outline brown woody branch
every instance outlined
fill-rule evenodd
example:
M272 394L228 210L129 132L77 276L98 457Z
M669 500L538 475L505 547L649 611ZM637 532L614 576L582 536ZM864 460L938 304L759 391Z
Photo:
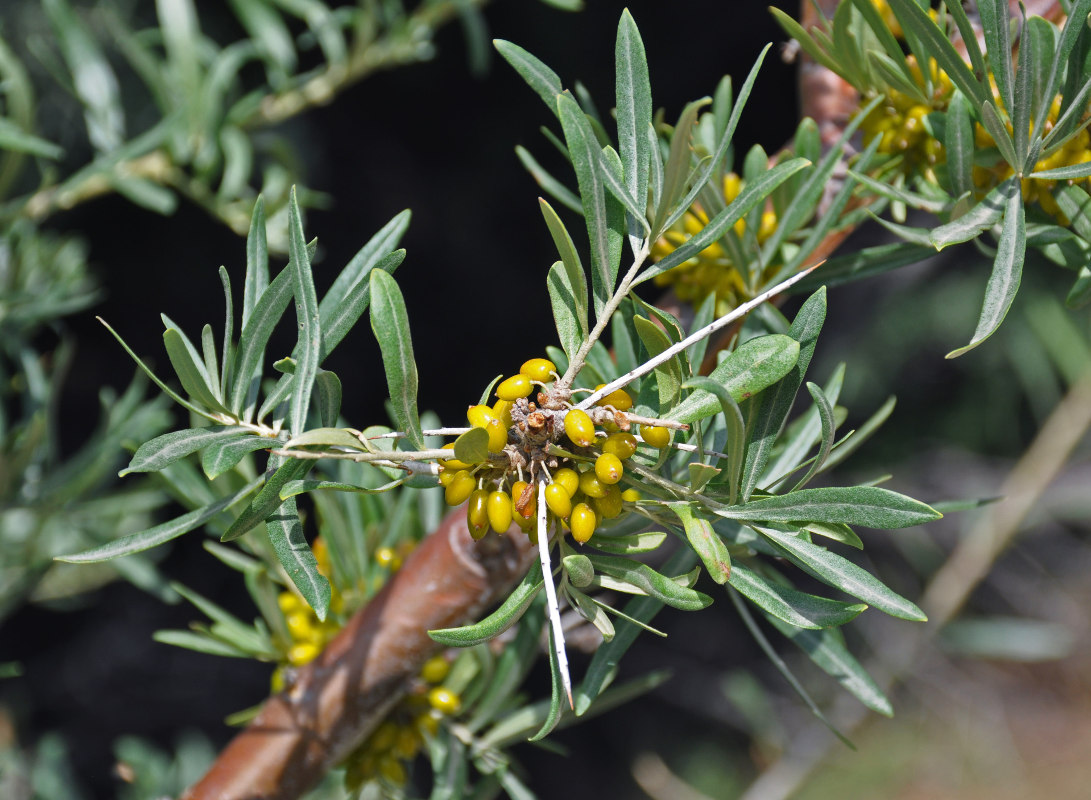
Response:
M428 630L464 624L507 593L528 569L535 553L526 536L516 533L473 541L466 526L464 511L456 510L447 515L436 531L426 538L369 604L356 613L340 633L313 662L301 668L291 686L270 698L250 725L227 745L204 777L183 795L183 800L288 800L299 797L370 734L404 695L425 661L441 648L426 635Z

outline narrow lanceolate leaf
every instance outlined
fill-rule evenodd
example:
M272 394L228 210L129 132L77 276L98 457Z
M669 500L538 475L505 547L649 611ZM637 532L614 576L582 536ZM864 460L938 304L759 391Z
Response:
M714 530L710 522L696 515L692 507L687 503L672 503L667 504L680 519L691 547L697 553L709 574L716 583L723 584L729 580L732 570L732 564L730 555L724 542Z
M994 140L997 148L1005 161L1015 169L1019 168L1019 161L1012 138L994 102L991 99L980 106L981 122L986 130Z
M250 433L239 433L234 437L218 440L203 449L201 453L201 466L207 478L211 480L233 468L247 455L257 451L274 447L280 444L278 440L266 437L256 436Z
M1014 79L1011 47L1009 5L1005 3L986 0L979 4L978 10L981 20L981 25L992 75L995 80L1005 108L1012 109L1014 104Z
M771 616L768 620L785 636L804 651L817 666L836 680L845 689L871 710L888 717L893 716L893 709L889 700L875 682L846 647L838 632L830 630L816 631L799 629Z
M583 337L589 329L587 312L588 304L588 293L584 268L572 238L563 223L550 204L542 198L539 199L541 210L564 267L568 288L572 304L569 310L578 329Z
M929 241L938 251L949 245L972 240L995 225L1001 218L1012 195L1019 196L1018 184L1015 178L1010 178L992 190L983 200L962 216L932 230L929 234Z
M327 617L331 596L331 587L328 579L319 572L316 558L306 540L294 497L285 501L266 523L268 535L278 560L293 583L321 622Z
M748 422L748 443L740 484L740 495L744 503L749 498L768 463L772 450L789 414L799 387L802 383L824 322L827 308L826 291L824 286L810 296L800 309L789 329L788 336L798 343L798 357L784 378L778 382L751 404Z
M1091 175L1091 160L1052 169L1033 172L1028 175L1029 178L1033 178L1049 180L1071 180L1083 178Z
M796 366L800 351L800 343L791 337L779 334L772 334L751 339L740 346L717 366L708 377L726 388L737 403L774 384L786 375ZM692 422L719 412L721 405L717 396L703 390L697 390L666 415L668 419L683 422Z
M141 552L150 549L180 536L203 525L220 513L253 491L257 484L253 482L232 496L223 499L141 532L122 537L106 544L73 555L57 556L56 560L72 563L90 563L104 561Z
M338 275L333 284L322 299L319 309L324 336L346 300L362 281L366 286L368 274L395 251L411 220L411 211L403 210L382 227L353 257ZM392 273L394 268L381 267Z
M229 385L231 364L230 359L231 348L234 336L234 311L232 287L229 274L224 266L220 266L219 273L225 296L225 321L221 354L222 372L218 388L218 395L222 400L226 398Z
M855 525L879 529L894 529L908 527L939 519L942 515L927 505L910 497L882 488L869 486L804 489L785 494L752 501L738 506L720 508L717 513L724 517L737 520L783 522L811 521Z
M164 344L173 367L186 394L210 411L227 411L216 398L209 382L180 332L173 328L168 328L163 335Z
M969 344L947 354L948 358L957 357L974 348L994 333L1005 317L1018 291L1025 256L1026 240L1025 209L1017 182L1007 202L1007 207L991 275L986 287L985 296L977 328Z
M582 207L590 244L593 296L596 313L599 313L612 294L617 274L617 266L612 257L613 244L610 239L618 234L611 229L607 213L607 199L600 163L600 148L591 127L579 105L569 95L559 95L556 101L566 141L579 186Z
M424 449L424 441L417 408L418 378L404 298L394 279L388 274L380 270L373 270L370 275L371 291L371 325L381 349L388 386L396 423L415 449Z
M616 102L619 152L622 164L625 183L629 194L641 208L646 207L648 192L648 177L649 157L659 157L649 152L649 143L643 131L652 123L652 99L645 50L640 34L630 13L627 8L622 14L618 28L615 49L616 83Z
M453 647L469 647L489 641L510 628L521 618L544 585L540 566L536 561L521 582L495 612L479 622L471 625L454 628L428 631L428 636L441 645Z
M855 597L892 616L913 621L926 621L926 616L916 605L892 590L872 575L841 556L817 546L793 534L765 528L758 528L759 532L772 542L798 566L825 583Z
M235 356L232 372L232 383L228 404L232 413L243 416L248 420L252 419L260 376L261 363L266 346L274 328L283 315L292 297L293 277L290 269L285 268L262 292L244 324Z
M323 314L321 304L319 313L322 335L322 342L319 360L324 361L356 323L370 304L370 281L365 276L348 289L343 299L335 306L331 307L328 314ZM393 274L404 260L406 252L403 248L387 254L368 267L367 274L373 269Z
M267 478L262 489L222 536L220 540L224 542L238 538L271 516L283 502L279 495L281 488L290 481L299 478L309 470L310 462L292 459L279 465L275 472Z
M821 629L843 625L856 617L868 607L864 604L851 604L805 593L778 582L766 579L743 564L737 562L733 567L729 582L732 587L764 611L796 628Z
M253 311L269 283L267 236L263 197L259 195L253 210L246 243L246 270L244 282L244 291L242 317L242 329L246 327Z
M297 343L292 353L297 363L293 384L291 407L290 430L297 434L304 431L318 367L322 341L317 299L310 263L310 256L304 236L301 217L295 191L293 186L289 203L289 248L292 267L298 334Z
M342 399L342 386L340 380L334 372L319 369L316 377L315 392L318 408L319 423L327 428L335 426L339 415Z
M696 376L685 383L683 388L695 388L705 390L716 396L720 403L725 419L727 438L726 446L728 457L726 465L721 464L726 473L725 479L729 488L728 504L732 505L737 502L740 476L745 452L745 424L741 410L738 404L725 387L710 378Z
M624 585L610 584L616 588L638 594L645 594L675 608L682 610L699 610L711 604L712 599L706 595L684 586L654 570L646 564L619 557L594 555L589 556L598 574L609 576Z
M659 408L671 408L679 396L683 372L680 359L676 356L656 367L654 371L656 378L659 397ZM658 355L671 346L671 342L663 330L644 317L634 316L633 321L636 330L650 357Z
M312 446L327 448L332 447L339 447L351 450L366 451L368 447L357 435L343 428L332 427L311 429L289 439L284 448L294 448Z
M658 202L652 225L652 238L658 237L666 228L666 223L676 209L682 206L681 201L686 192L686 183L691 171L692 153L690 142L693 127L700 109L711 101L707 98L703 98L685 105L671 136L670 150L663 170L661 195Z
M559 342L569 358L573 357L587 336L586 293L581 306L579 296L580 288L573 285L571 274L562 261L553 264L547 275L547 287ZM586 292L585 285L582 290Z
M217 442L240 435L240 429L232 426L185 429L165 434L148 441L137 450L127 467L119 473L119 477L135 472L148 472L157 471L174 462Z
M944 144L947 155L948 177L954 197L958 197L974 188L972 177L974 143L973 126L969 106L963 94L955 92L947 111Z
M808 483L813 476L817 474L824 464L829 455L834 443L834 437L836 429L833 406L820 387L813 383L807 382L806 387L811 395L819 418L821 429L821 437L819 449L806 473L795 485L796 491Z
M564 90L559 77L555 72L534 56L522 48L508 41L498 39L494 41L494 46L501 55L542 99L552 113L557 114L556 97Z

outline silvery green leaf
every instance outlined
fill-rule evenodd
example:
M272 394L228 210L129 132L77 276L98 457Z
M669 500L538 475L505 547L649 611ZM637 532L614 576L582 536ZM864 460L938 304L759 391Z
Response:
M290 266L292 271L298 333L293 355L297 362L292 391L290 429L295 435L306 430L306 422L322 347L322 337L318 305L310 263L311 258L304 235L296 191L293 186L289 201L289 240Z
M298 514L295 497L282 502L266 521L266 527L275 555L294 585L315 613L319 621L324 621L328 613L332 590L328 579L318 571L317 561L304 535L302 523Z
M856 525L879 529L892 529L908 527L939 519L942 515L924 503L889 490L871 486L829 487L797 490L792 492L751 501L740 505L720 508L715 512L729 519L760 522L764 521L785 522L810 521Z
M552 113L557 114L556 96L564 91L560 79L555 72L534 56L522 48L505 40L494 40L494 46L501 55L543 100Z
M290 459L278 466L273 474L267 477L261 489L245 510L239 515L222 536L220 541L225 542L238 538L270 517L283 503L279 495L280 489L287 483L298 478L307 472L311 466L309 461Z
M864 604L851 604L805 593L773 580L768 580L742 563L735 563L732 569L729 582L732 587L764 611L794 627L818 630L842 625L854 619L868 607Z
M374 270L370 273L371 293L371 325L380 346L396 424L406 435L411 445L416 449L423 449L424 445L417 407L418 378L405 303L400 290L393 278L383 270Z
M514 625L525 614L531 603L544 586L540 564L535 562L519 584L497 610L481 621L472 625L453 628L429 631L428 634L433 641L449 647L469 647L489 641Z
M688 541L692 549L697 553L710 576L716 583L722 584L728 581L732 571L732 560L726 546L709 521L697 515L690 504L682 502L672 502L667 504L681 521Z
M247 435L236 426L195 428L176 431L159 436L143 444L134 454L128 466L119 473L119 477L134 472L148 472L157 471L176 461L215 443L241 435Z

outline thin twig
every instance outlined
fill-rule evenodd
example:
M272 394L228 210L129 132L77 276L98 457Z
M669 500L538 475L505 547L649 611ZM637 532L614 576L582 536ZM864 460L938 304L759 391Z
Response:
M538 516L537 525L539 556L546 591L548 610L553 636L553 643L563 687L566 693L570 708L574 708L571 681L565 645L565 637L559 611L557 596L553 580L549 549L549 530L547 518L547 506L545 492L547 482L544 476L539 480L537 506Z

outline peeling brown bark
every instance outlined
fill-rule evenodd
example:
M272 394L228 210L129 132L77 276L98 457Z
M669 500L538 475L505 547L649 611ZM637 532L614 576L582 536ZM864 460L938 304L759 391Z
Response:
M356 614L316 660L300 669L294 684L268 700L256 718L226 746L203 779L184 794L182 800L288 800L299 797L368 736L404 694L425 661L440 649L427 635L428 630L464 624L507 593L526 572L535 553L526 536L513 532L506 536L491 535L475 544L467 531L464 509L450 512L436 531L424 540L370 603Z

